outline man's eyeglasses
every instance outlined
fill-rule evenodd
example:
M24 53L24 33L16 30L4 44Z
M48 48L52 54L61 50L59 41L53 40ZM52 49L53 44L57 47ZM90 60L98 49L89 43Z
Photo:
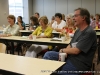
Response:
M81 14L76 14L72 17L77 17Z

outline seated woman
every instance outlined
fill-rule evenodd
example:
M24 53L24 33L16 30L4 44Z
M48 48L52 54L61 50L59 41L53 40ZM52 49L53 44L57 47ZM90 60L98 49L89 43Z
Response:
M90 25L94 30L95 26L95 23L94 16L92 15L90 15Z
M0 34L0 38L1 37L14 36L19 34L19 26L15 24L15 20L16 20L14 15L9 15L7 18L7 19L9 23L9 25L4 29L3 34Z
M29 26L29 30L35 30L39 25L38 18L34 16L33 16L31 17L30 18L31 24Z
M23 21L21 16L18 16L17 19L17 23L15 24L19 25L20 29L21 30L25 30L25 23Z
M95 15L95 20L90 23L90 25L93 29L97 28L96 29L100 28L100 22L99 18L100 20L100 15L98 14Z
M76 29L75 25L74 27L73 15L74 14L68 14L66 19L67 27L64 27L66 30L67 35L71 37L72 37L72 33L73 35Z
M47 38L51 37L52 30L53 29L46 24L48 24L48 20L46 16L44 16L40 18L39 23L40 21L40 26L37 28L36 29L30 36L29 34L29 38L32 39L32 35L36 35L38 39L39 38ZM25 56L32 57L36 57L38 53L45 49L48 49L50 47L46 45L42 45L32 44L28 50L27 51L25 55Z
M64 26L65 27L66 26L66 22L62 20L62 14L60 13L56 13L55 16L55 20L53 24L52 25L53 30L58 31L56 32L61 32Z
M73 15L72 14L68 14L66 20L67 26L64 27L64 30L63 28L61 33L65 32L67 35L68 36L72 37L72 36L74 33L76 28L75 28L73 19ZM57 46L52 50L58 52L59 52L59 50L63 47L59 47Z

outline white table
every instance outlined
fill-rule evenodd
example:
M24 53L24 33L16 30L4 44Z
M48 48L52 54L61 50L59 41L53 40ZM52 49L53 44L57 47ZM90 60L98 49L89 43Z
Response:
M13 74L8 74L10 72L21 74L28 75L50 75L52 72L53 71L57 70L59 68L66 63L64 62L54 61L41 59L26 57L21 56L6 54L0 53L0 69L6 71L4 72L8 71L7 74L7 75L11 75ZM46 72L43 72L44 71ZM48 72L49 71L51 72Z
M19 32L33 32L33 29L32 31L28 30L19 30Z
M97 32L100 32L100 29L93 29Z
M46 45L57 46L64 46L65 47L70 43L71 39L72 38L68 38L65 42L57 41L51 41L51 38L38 38L34 41L27 38L23 38L20 36L11 36L7 37L1 37L0 40L7 42L14 42L23 43L36 44ZM12 47L12 54L14 54L14 49L13 48L15 47Z
M58 41L51 41L51 38L38 38L34 41L27 38L24 38L20 36L10 36L8 37L1 37L0 40L14 41L22 42L26 42L38 44L51 45L66 45L70 43L71 39L72 38L69 38L65 41L64 42Z

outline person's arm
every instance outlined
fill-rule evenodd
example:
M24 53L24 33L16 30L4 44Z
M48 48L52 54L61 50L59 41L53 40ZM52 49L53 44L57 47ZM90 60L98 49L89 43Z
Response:
M71 54L76 54L76 55L80 53L82 51L77 48L65 48L63 49L62 49L59 51L64 53Z
M71 48L70 44L65 48Z
M65 48L60 50L60 52L64 52L68 54L79 54L82 50L82 52L86 53L90 50L93 45L93 44L97 44L96 41L96 33L92 31L88 31L88 32L83 34L85 35L77 42L76 47L77 48ZM91 39L91 37L92 37L92 38Z
M24 28L22 25L22 23L18 22L18 24L20 28L20 30L23 30Z
M32 36L32 34L30 34L29 37L29 39L33 39Z
M77 48L71 48L70 43L66 48L60 49L59 53L60 52L61 52L69 54L79 54L81 51Z

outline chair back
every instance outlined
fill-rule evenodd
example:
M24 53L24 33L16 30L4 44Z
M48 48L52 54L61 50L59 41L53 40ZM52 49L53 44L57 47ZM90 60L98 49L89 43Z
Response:
M0 43L0 53L5 53L6 51L6 45L2 43Z

